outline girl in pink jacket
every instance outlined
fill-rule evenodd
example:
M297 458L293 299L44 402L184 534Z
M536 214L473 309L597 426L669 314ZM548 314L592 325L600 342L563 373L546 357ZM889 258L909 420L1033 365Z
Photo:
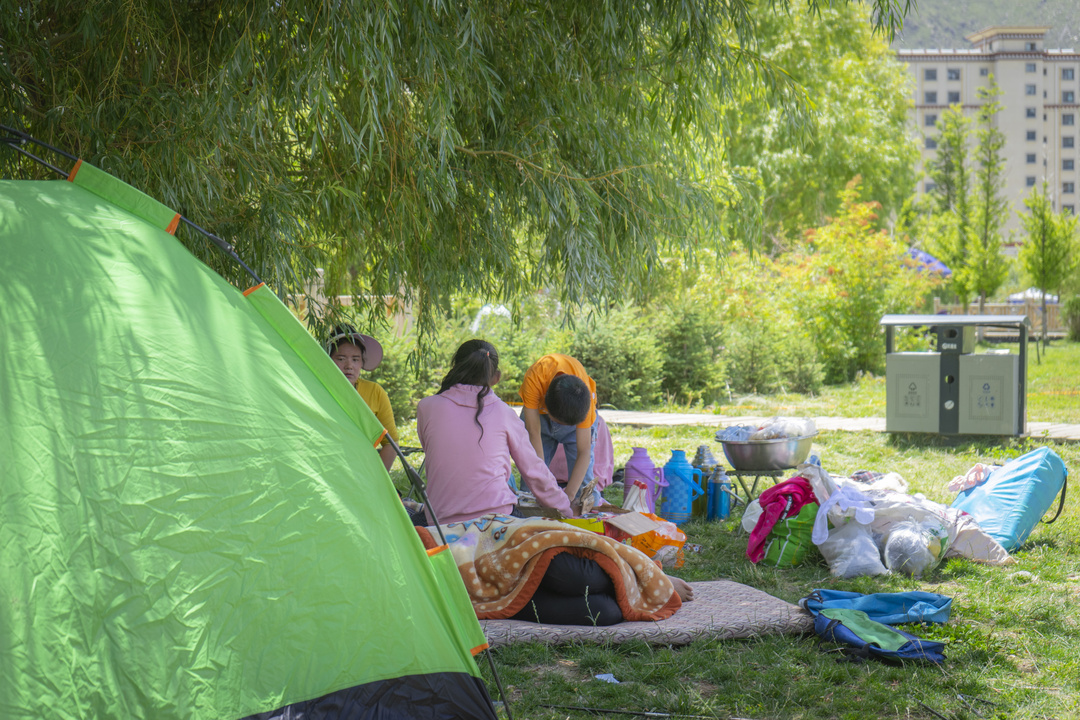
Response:
M452 367L443 380L438 394L422 399L417 408L417 431L424 450L429 504L441 524L470 520L486 514L509 514L515 509L517 498L508 485L511 474L511 461L516 466L541 505L557 509L566 517L574 516L568 499L547 467L534 450L525 427L513 410L490 390L500 379L497 350L487 341L473 339L462 344L453 357Z

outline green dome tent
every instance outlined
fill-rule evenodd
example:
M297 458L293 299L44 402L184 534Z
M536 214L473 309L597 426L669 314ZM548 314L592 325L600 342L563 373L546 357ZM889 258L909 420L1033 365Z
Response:
M485 643L449 552L428 556L414 531L374 448L383 430L349 383L289 310L264 286L242 293L198 261L173 237L177 213L84 162L66 180L0 182L0 718L305 718L495 718L472 655Z

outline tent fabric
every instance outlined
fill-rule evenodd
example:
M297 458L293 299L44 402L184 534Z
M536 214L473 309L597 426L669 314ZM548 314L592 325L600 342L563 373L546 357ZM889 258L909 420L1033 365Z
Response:
M174 233L179 221L179 214L166 206L114 177L89 164L79 160L69 174L68 180L82 187L138 217L170 233Z
M350 691L365 699L372 717L495 717L471 654L479 627L444 596L448 584L418 539L372 444L382 429L346 379L284 306L265 288L246 297L201 263L162 227L163 212L152 220L131 214L145 204L133 188L120 187L121 206L106 198L117 191L61 181L0 181L0 650L0 718L237 718L293 707L285 717L365 717L357 714L306 714L302 704ZM400 712L401 698L428 712Z

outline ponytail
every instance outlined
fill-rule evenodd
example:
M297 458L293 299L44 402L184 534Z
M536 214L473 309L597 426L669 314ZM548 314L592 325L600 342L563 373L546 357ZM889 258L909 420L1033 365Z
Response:
M462 344L458 349L452 359L452 366L441 383L439 394L458 384L472 385L481 387L476 396L477 406L474 421L480 429L482 438L484 430L479 420L486 396L491 393L491 385L498 371L498 353L493 345L483 340L471 339Z

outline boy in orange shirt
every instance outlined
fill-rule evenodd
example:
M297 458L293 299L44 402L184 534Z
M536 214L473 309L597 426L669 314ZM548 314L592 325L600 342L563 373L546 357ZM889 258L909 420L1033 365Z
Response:
M526 372L519 390L523 403L522 417L534 449L545 464L550 464L558 445L563 446L570 474L565 490L571 502L576 502L580 489L591 481L593 469L593 447L596 437L596 401L595 384L579 361L567 355L549 354L536 361Z

